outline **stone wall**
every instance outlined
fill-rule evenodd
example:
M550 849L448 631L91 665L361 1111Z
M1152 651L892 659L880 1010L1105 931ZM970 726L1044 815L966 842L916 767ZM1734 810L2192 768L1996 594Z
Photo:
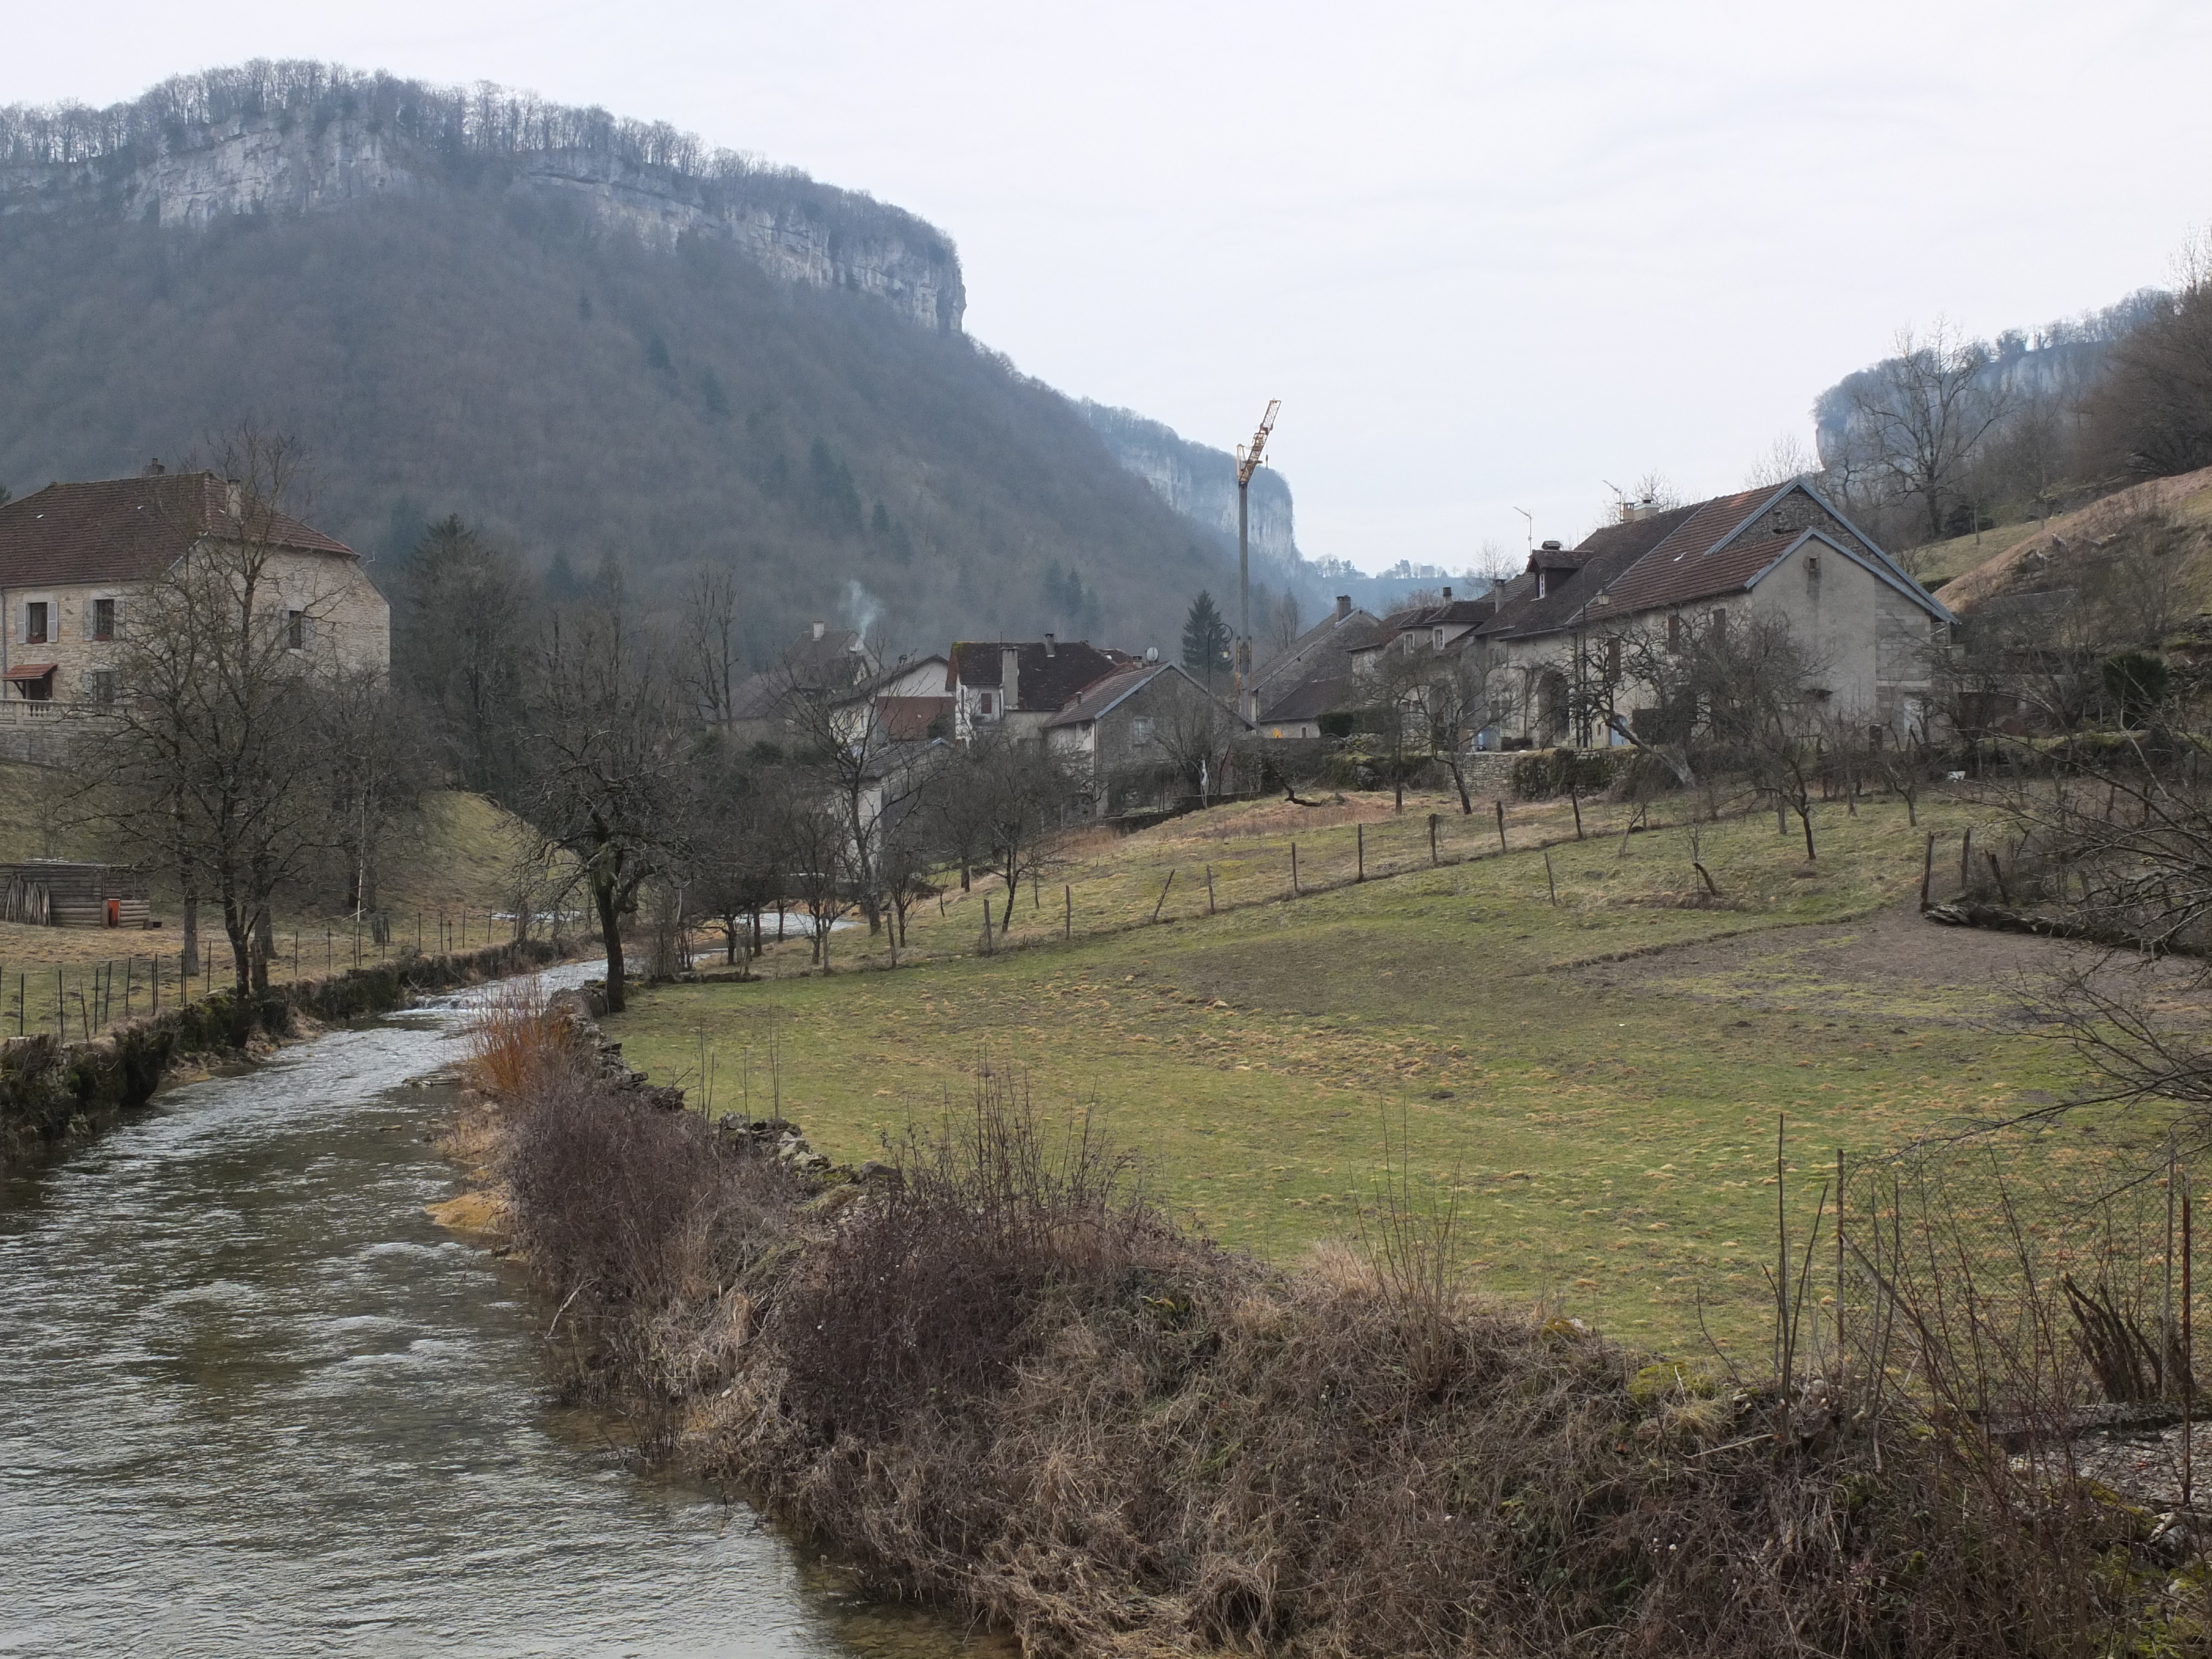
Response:
M88 1138L149 1100L171 1065L189 1054L238 1053L257 1035L280 1037L294 1034L300 1016L333 1022L371 1016L408 1006L418 996L549 965L569 954L561 942L532 940L434 957L416 957L359 969L326 979L278 986L259 1002L244 1003L224 993L107 1032L87 1042L66 1044L50 1034L0 1042L0 1170Z

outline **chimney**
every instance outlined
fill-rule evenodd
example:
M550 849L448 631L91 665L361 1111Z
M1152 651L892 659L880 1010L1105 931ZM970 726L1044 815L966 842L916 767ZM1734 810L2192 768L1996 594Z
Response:
M141 477L158 477L165 474L167 469L156 456L150 459L142 471Z
M1452 603L1453 592L1451 586L1446 586L1442 588L1442 600L1446 605Z
M1349 617L1352 609L1352 600L1348 595L1338 595L1335 599L1335 617L1340 622Z
M1009 713L1020 708L1019 689L1019 666L1020 651L1018 646L1008 645L1001 647L1001 702L1003 708Z
M1045 655L1049 659L1055 655L1055 635L1049 631L1042 635Z
M824 637L826 625L823 620L815 620L812 623L812 639L818 641Z

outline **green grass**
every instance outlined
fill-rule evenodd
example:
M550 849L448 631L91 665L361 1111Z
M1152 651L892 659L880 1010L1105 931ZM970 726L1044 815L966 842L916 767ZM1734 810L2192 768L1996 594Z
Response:
M1786 1111L1805 1211L1838 1144L1863 1153L2060 1091L2072 1081L2065 1051L1987 1029L2008 1006L2001 987L1887 987L1880 973L1836 975L1822 956L1851 945L1850 931L1752 969L1724 949L1689 963L1662 948L1733 938L1771 952L1774 929L1864 918L1917 887L1924 839L1898 804L1821 810L1817 874L1765 817L1705 827L1702 851L1729 908L1685 908L1696 887L1682 829L1553 847L1554 907L1540 854L1527 851L1205 916L1204 896L1159 927L1137 925L1170 867L1185 893L1196 852L1213 854L1218 900L1261 897L1261 872L1287 866L1286 840L1239 825L1237 808L1103 847L1071 875L1079 915L1126 931L1059 944L1060 918L1017 902L1017 951L991 957L939 956L903 969L666 988L644 994L611 1029L655 1076L696 1085L711 1058L716 1109L767 1110L773 1045L783 1110L835 1158L865 1158L910 1121L963 1100L981 1065L1019 1066L1046 1104L1091 1103L1116 1139L1143 1154L1151 1190L1223 1241L1285 1259L1321 1237L1354 1233L1383 1162L1385 1133L1406 1134L1415 1173L1459 1183L1473 1263L1503 1295L1546 1294L1647 1343L1687 1340L1703 1299L1715 1334L1741 1342L1759 1328L1772 1237L1775 1115ZM909 949L923 953L980 935L979 896L916 927ZM1334 874L1350 826L1300 836L1301 866ZM1369 836L1371 868L1408 842L1426 863L1425 817ZM1571 830L1563 807L1522 811L1516 838ZM1954 842L1968 810L1936 802L1921 817ZM1597 978L1579 964L1631 956Z

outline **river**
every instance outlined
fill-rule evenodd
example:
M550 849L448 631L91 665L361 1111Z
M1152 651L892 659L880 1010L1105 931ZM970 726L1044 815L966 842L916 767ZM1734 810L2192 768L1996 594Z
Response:
M452 1062L465 998L450 1000L288 1049L262 1067L166 1091L151 1109L71 1157L0 1186L0 1655L895 1656L927 1659L976 1652L939 1620L858 1601L743 1506L627 1468L590 1418L549 1407L538 1343L548 1314L519 1270L441 1231L422 1208L453 1190L453 1172L428 1144L454 1099L451 1087L407 1085Z

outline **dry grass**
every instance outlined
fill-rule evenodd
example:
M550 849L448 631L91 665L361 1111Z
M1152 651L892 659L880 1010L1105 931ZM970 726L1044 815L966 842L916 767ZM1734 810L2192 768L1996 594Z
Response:
M949 1603L1017 1635L1029 1655L1279 1652L1346 1659L1425 1655L2091 1655L2187 1635L2197 1592L2157 1604L2166 1575L2130 1565L2136 1518L2091 1491L2017 1478L2002 1448L1892 1395L1882 1447L1847 1410L1813 1413L1768 1385L1722 1390L1680 1364L1651 1364L1568 1320L1473 1297L1449 1270L1451 1218L1398 1188L1370 1253L1329 1246L1294 1270L1271 1269L1178 1234L1149 1210L1083 1121L1047 1126L1002 1079L939 1132L907 1139L900 1178L804 1195L687 1115L645 1113L568 1077L521 1115L508 1164L531 1254L565 1307L589 1306L599 1346L579 1370L677 1410L684 1455L760 1492L775 1513L848 1552L879 1592Z

